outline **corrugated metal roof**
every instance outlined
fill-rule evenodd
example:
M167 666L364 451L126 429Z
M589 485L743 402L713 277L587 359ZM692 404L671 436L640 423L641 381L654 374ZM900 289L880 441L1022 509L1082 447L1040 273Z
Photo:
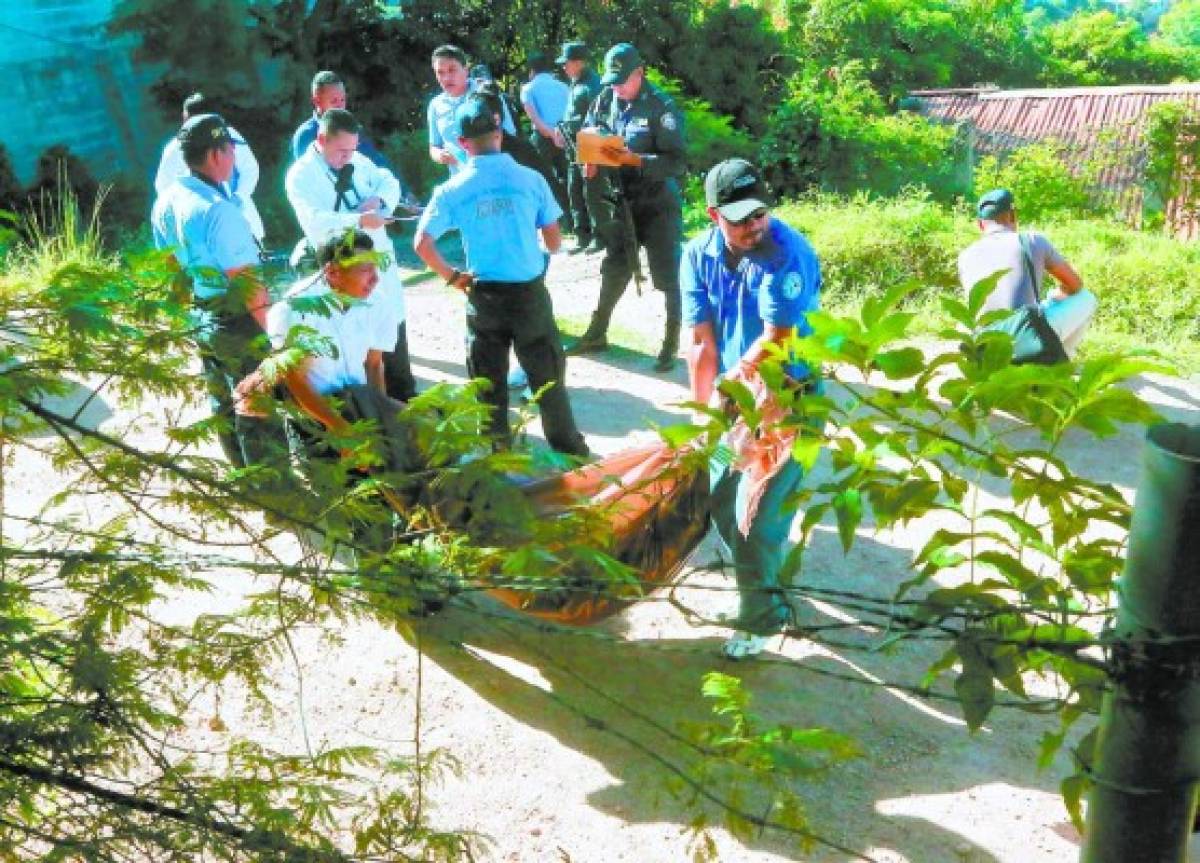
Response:
M1058 89L998 91L993 88L915 91L910 102L920 114L936 121L969 124L977 153L998 154L1032 143L1050 141L1061 143L1066 149L1071 166L1082 173L1085 167L1095 162L1104 166L1098 174L1098 183L1113 196L1115 203L1133 223L1140 219L1142 203L1141 177L1146 154L1142 142L1146 113L1151 106L1162 101L1184 102L1200 113L1200 82L1179 85L1064 88ZM1168 215L1178 221L1179 232L1188 236L1200 236L1195 214L1185 214L1175 201L1168 206Z

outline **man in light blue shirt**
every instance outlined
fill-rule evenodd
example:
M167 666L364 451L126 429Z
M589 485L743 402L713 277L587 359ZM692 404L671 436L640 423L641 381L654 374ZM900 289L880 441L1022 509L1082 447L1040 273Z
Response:
M186 120L178 134L179 147L191 173L172 182L154 203L151 219L155 247L171 251L178 266L188 275L192 288L198 347L214 416L221 420L217 437L229 462L239 468L264 462L273 444L275 425L272 421L235 415L233 391L240 380L255 368L262 353L255 343L265 328L269 297L255 270L260 262L258 246L239 205L231 200L227 184L234 169L236 156L232 137L221 116L201 113Z
M528 59L530 81L521 88L520 99L533 128L530 139L538 153L551 167L554 177L552 189L566 219L565 230L573 232L567 195L567 162L564 139L559 128L568 107L570 87L553 74L554 67L548 57L540 52L533 52Z
M441 45L432 52L432 65L435 76L442 91L431 100L427 110L427 122L429 137L429 152L433 161L446 165L453 176L466 162L469 156L458 143L456 112L473 92L472 87L473 81L468 77L466 53L455 45ZM502 105L502 121L504 130L515 136L516 127L506 105Z
M557 251L562 241L557 223L561 210L542 176L501 152L501 133L496 115L483 100L473 96L458 109L458 145L470 156L465 166L436 189L416 229L414 247L420 258L452 287L467 294L467 368L469 376L485 378L491 385L484 397L492 409L490 432L500 448L510 444L507 377L509 349L513 348L535 391L552 382L539 401L546 439L556 451L586 457L589 451L576 427L565 386L565 359L549 296L543 281L547 258L538 242L539 235L550 253ZM437 250L436 239L454 228L461 232L468 271L454 269Z
M791 336L811 333L806 314L818 308L822 278L816 254L805 238L785 223L770 217L766 191L754 167L742 159L730 159L715 166L707 176L705 186L707 211L714 225L691 240L684 249L680 268L683 320L692 333L688 362L692 398L706 404L713 398L718 377L737 370L749 376L769 354L768 344L783 345ZM710 465L712 519L720 536L732 553L740 596L739 633L725 644L725 655L733 660L755 655L765 647L766 635L780 631L791 619L791 607L779 584L795 509L785 504L803 480L803 468L790 458L768 482L745 535L740 529L752 489L749 478L723 460ZM783 365L794 386L804 391L820 390L811 370L801 362Z

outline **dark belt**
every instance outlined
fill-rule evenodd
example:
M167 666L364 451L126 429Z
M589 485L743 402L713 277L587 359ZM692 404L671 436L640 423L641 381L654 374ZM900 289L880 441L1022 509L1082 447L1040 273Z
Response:
M476 279L472 285L472 292L495 293L513 293L518 291L534 289L543 286L543 278L539 275L533 279L525 281L505 281Z

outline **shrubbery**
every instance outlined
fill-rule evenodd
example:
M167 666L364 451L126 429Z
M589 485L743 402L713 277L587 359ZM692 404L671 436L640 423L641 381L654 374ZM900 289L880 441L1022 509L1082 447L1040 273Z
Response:
M1013 192L1021 219L1038 221L1050 217L1089 217L1097 214L1097 209L1085 179L1073 175L1067 161L1065 148L1060 144L1045 142L1024 147L1011 152L1002 157L985 156L975 170L974 190L976 197L994 188L1007 188Z
M979 235L968 207L951 209L914 190L884 202L860 196L847 200L828 196L811 198L779 208L779 215L808 235L820 257L824 276L824 305L839 310L856 309L866 298L881 296L888 287L913 280L920 287L909 301L931 313L921 317L929 333L943 324L935 312L937 295L960 291L956 267L957 253ZM1046 220L1022 218L1021 226L1044 232L1100 298L1099 314L1082 346L1085 354L1103 348L1147 348L1159 351L1186 370L1200 370L1200 287L1193 275L1200 270L1200 246L1131 229L1111 221L1060 217Z

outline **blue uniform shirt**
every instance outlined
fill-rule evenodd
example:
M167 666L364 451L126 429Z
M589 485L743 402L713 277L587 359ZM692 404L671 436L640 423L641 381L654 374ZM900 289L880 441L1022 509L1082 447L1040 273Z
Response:
M459 165L450 167L451 175L455 174L467 163L469 156L460 146L458 142L459 131L456 116L457 109L471 94L469 88L462 96L454 97L444 92L440 93L431 100L427 110L427 121L430 146L449 150L458 160ZM504 131L513 135L517 134L515 124L505 103L502 98L501 126Z
M156 201L151 216L153 237L157 248L172 250L180 266L192 276L194 295L201 300L219 296L228 287L225 272L256 265L260 262L258 247L240 207L230 199L224 191L193 175L177 179Z
M319 119L315 114L297 128L293 136L291 148L293 161L298 160L316 140L319 129ZM366 134L360 132L357 151L376 165L390 171L399 176L387 159Z
M542 122L553 128L563 119L567 109L570 89L567 85L548 72L541 72L521 88L520 96L522 103L532 104Z
M436 238L453 229L460 230L468 268L479 280L522 282L541 276L545 268L545 256L538 242L538 229L554 223L562 214L546 181L539 173L516 163L508 154L496 153L471 158L465 167L436 189L416 228Z
M680 267L683 319L689 327L707 321L712 322L718 343L720 372L724 373L735 367L745 353L763 333L766 324L783 327L795 327L801 337L812 332L805 314L818 308L821 279L819 264L814 249L800 233L776 218L771 218L764 242L760 248L744 256L733 270L726 263L724 238L716 225L692 239L684 249ZM794 363L784 369L794 377L802 380L811 374L803 363Z

